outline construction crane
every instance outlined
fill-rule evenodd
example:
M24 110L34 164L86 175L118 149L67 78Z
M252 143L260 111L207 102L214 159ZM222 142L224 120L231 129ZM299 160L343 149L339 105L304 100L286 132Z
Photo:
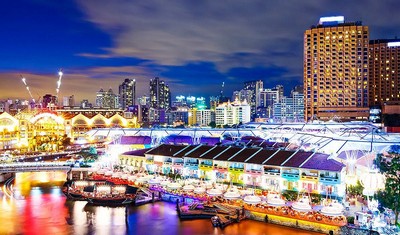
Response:
M62 69L60 69L58 73L59 79L58 77L56 92L56 96L58 100L59 91L60 91L61 82L63 74Z
M32 94L29 85L28 87L27 79L21 75L20 74L21 78L21 79L25 86L27 91L28 91L29 94L33 102L35 103L35 100Z

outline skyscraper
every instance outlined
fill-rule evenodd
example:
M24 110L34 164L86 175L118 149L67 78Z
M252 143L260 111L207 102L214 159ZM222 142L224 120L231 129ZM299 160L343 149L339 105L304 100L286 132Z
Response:
M171 95L169 86L163 81L157 77L155 78L150 80L150 107L153 108L158 109L162 109L166 110L170 108L171 106Z
M119 108L119 96L115 94L111 88L110 87L108 91L104 91L102 88L97 92L96 97L96 107L104 108L113 109Z
M252 91L251 100L247 100L247 102L251 107L251 113L252 119L254 119L256 112L256 106L257 108L260 104L259 97L259 92L263 90L263 81L261 80L257 80L253 81L250 81L244 82L244 90L250 90Z
M344 120L366 120L369 114L368 103L368 56L369 30L367 26L362 26L362 22L345 22L343 16L337 16L335 17L325 17L321 18L317 26L313 26L304 32L304 75L305 117L306 121L316 118L323 120L328 120L334 118L338 118Z
M400 57L400 40L396 39L390 40L381 39L377 40L371 40L369 44L369 102L370 106L381 106L385 103L391 104L392 103L400 103Z
M136 83L135 79L125 79L123 83L119 86L119 89L120 105L122 109L125 109L130 106L135 105L136 105Z

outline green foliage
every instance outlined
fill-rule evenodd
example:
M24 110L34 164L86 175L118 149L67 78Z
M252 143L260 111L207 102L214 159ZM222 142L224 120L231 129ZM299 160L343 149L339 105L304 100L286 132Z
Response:
M354 224L354 220L355 220L354 216L349 216L346 218L348 223L350 224Z
M400 172L400 154L396 153L391 153L390 156L386 157L382 155L378 155L377 164L380 170L386 177L385 189L377 193L378 200L383 206L392 209L396 215L395 222L397 225L398 217L398 213L400 210L400 175L397 173Z
M294 201L296 200L298 196L298 192L297 191L285 190L282 194L283 197L287 199L286 200L290 201Z
M356 185L348 185L347 188L347 193L354 196L362 195L364 187L361 184L359 180L358 180Z
M215 121L211 121L209 124L209 125L211 128L215 128L216 126L216 125Z
M315 204L319 204L321 202L322 196L321 194L314 194L314 193L310 195L311 197L311 202Z

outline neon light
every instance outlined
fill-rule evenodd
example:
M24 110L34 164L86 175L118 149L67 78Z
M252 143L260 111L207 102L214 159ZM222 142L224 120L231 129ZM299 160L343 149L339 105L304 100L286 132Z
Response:
M386 46L391 47L395 47L400 46L400 42L390 42L386 44L388 45Z
M319 24L328 23L326 22L331 22L344 23L344 16L331 16L329 17L321 17L319 21Z

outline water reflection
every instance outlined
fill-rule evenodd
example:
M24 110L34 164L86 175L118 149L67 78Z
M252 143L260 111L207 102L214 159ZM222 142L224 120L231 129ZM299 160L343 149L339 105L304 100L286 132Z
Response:
M22 173L17 175L13 188L14 198L9 198L3 195L0 202L0 234L75 234L79 235L88 234L104 235L109 234L142 234L146 235L157 234L180 234L184 235L201 234L241 234L295 235L318 234L306 231L293 229L249 220L228 226L223 230L212 227L210 220L179 221L174 203L161 203L149 204L138 207L118 207L114 208L88 205L85 201L67 201L60 188L60 179L66 179L63 175L52 173L35 175L35 173Z

